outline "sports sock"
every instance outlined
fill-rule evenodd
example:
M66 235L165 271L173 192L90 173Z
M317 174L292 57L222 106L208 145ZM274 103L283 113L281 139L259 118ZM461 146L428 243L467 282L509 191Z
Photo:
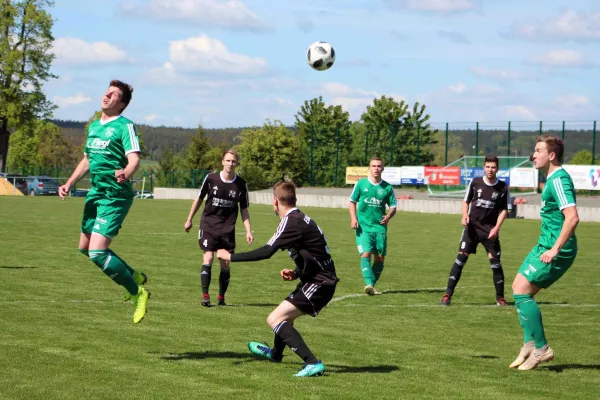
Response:
M365 283L365 285L368 285L373 286L375 282L375 276L371 267L370 258L362 257L361 258L361 262L360 262L362 273Z
M275 334L274 337L274 344L272 349L271 350L271 358L274 360L278 361L282 359L283 357L283 352L285 348L285 343L281 337L277 334Z
M452 296L455 289L460 279L462 272L463 268L467 261L469 256L464 254L459 253L451 269L447 285L446 294Z
M491 269L492 267L493 281L496 292L496 298L504 298L504 274L501 262L498 258L491 258L490 261Z
M524 343L527 343L534 339L535 343L535 348L543 348L547 343L544 332L541 312L537 303L532 295L513 295L518 313L519 320L524 332Z
M227 291L230 279L230 268L225 269L221 268L219 278L219 296L223 298L224 298L226 291Z
M291 324L284 320L272 329L283 341L287 346L308 364L313 364L318 362L318 360L310 350L297 330Z
M118 258L133 277L135 270L128 265L124 260L110 249L107 249L107 250L111 256Z
M377 261L377 259L375 259L373 263L372 269L374 276L374 283L377 283L381 275L384 268L384 262L382 261Z
M90 259L108 276L115 282L125 288L132 295L138 295L139 287L125 266L118 257L113 257L108 249L106 250L89 250Z
M79 252L85 256L89 258L89 254L88 250L82 249L78 249Z
M202 289L202 293L206 295L208 295L209 291L209 288L211 280L211 274L212 266L207 264L203 264L202 267L200 277Z

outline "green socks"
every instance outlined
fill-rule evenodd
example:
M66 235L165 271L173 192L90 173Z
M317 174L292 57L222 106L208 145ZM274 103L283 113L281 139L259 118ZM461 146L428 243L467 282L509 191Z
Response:
M114 256L111 251L107 249L108 250L89 250L89 258L108 276L115 282L125 288L132 295L138 295L139 288L125 264L121 261L119 257Z
M376 280L375 277L373 270L371 267L370 258L362 258L361 256L361 266L362 274L366 285L374 286Z
M539 349L545 346L547 343L544 332L541 312L539 307L532 295L513 295L518 314L519 321L524 332L524 343L530 342L531 340L535 340L535 348Z
M379 279L384 268L384 264L383 261L379 261L375 260L373 263L372 269L374 274L375 282L376 283Z

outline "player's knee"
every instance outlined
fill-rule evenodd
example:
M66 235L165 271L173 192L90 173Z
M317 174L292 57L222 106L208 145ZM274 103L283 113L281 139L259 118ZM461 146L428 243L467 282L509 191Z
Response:
M89 258L89 251L87 249L79 248L78 251L85 256Z
M204 252L203 263L207 265L212 265L213 263L214 257L214 253L212 252L206 252L205 254Z
M496 269L502 269L502 265L500 259L495 257L489 259L490 265L493 270Z
M372 255L372 253L368 252L364 252L360 254L361 258L368 258L370 259Z
M281 321L281 319L278 314L277 316L275 313L272 313L268 316L266 321L268 326L272 329L274 329Z
M383 263L385 258L386 257L377 255L374 257L374 261L376 262Z

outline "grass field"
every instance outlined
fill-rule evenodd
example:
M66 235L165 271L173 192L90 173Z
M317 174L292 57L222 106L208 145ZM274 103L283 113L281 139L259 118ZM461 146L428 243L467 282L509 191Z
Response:
M538 296L549 341L557 355L555 361L529 373L507 369L521 346L521 332L514 307L495 307L490 267L482 251L470 259L449 309L438 306L456 251L461 228L458 216L399 213L390 224L387 264L378 288L385 294L371 298L360 294L363 284L346 209L303 209L325 230L341 281L333 302L316 318L299 319L295 324L313 351L328 367L325 377L302 379L291 376L301 368L301 360L288 351L282 365L254 359L246 348L248 340L272 341L272 334L265 321L268 314L295 286L279 279L279 269L293 265L284 251L263 262L233 265L227 307L201 308L199 275L201 260L195 233L186 234L182 229L191 201L137 200L112 249L135 267L149 274L150 312L140 325L132 325L132 304L120 302L122 291L76 250L83 199L31 198L0 197L0 399L190 399L194 398L247 399L586 399L599 398L600 366L600 283L598 263L599 224L581 223L578 229L580 252L574 267L555 286ZM540 221L507 220L502 232L503 262L506 275L507 300L512 302L510 284L523 258L536 241ZM278 222L268 206L251 206L251 216L257 247L268 241ZM216 300L219 269L214 268L211 295ZM248 248L239 229L238 252Z

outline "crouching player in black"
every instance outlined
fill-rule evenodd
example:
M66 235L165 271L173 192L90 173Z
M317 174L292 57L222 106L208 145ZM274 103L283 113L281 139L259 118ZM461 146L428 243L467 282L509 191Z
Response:
M462 274L462 270L468 259L470 254L475 254L477 246L480 242L487 252L492 272L496 295L496 305L501 306L507 306L504 297L504 274L500 259L500 250L499 231L507 215L509 193L508 186L497 178L498 166L498 158L494 156L486 156L484 163L484 176L474 178L470 183L467 189L462 208L462 224L464 228L460 242L457 257L451 269L446 291L440 304L444 306L450 305L452 296Z
M283 269L280 273L285 281L300 280L296 288L267 318L267 323L275 332L274 344L272 348L257 342L251 342L247 345L252 353L276 362L282 360L284 349L286 345L304 360L304 366L295 376L306 377L323 375L325 368L322 362L315 357L293 325L296 318L307 314L315 318L320 310L327 305L333 297L338 280L335 270L334 263L330 256L325 237L316 222L296 208L296 196L295 185L290 182L280 182L274 186L274 197L273 204L275 213L280 217L281 221L274 235L265 246L250 252L231 254L226 250L221 249L217 251L217 258L233 263L264 260L271 257L279 250L287 249L296 266L295 270Z

